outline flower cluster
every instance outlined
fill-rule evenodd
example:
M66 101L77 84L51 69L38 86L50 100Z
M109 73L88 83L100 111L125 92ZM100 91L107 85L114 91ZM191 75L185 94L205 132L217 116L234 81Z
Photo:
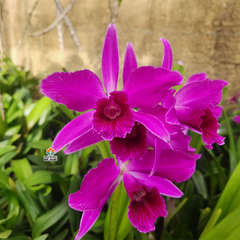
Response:
M202 139L208 149L212 148L212 143L224 144L224 138L218 135L217 131L219 126L217 118L221 113L221 109L218 105L222 96L222 88L228 83L221 80L209 80L204 73L193 75L177 93L172 87L182 84L183 78L179 72L171 71L172 65L172 52L169 42L161 38L164 48L164 54L161 67L144 66L138 68L133 46L127 42L123 71L123 91L117 91L117 84L119 72L119 59L117 35L115 26L110 23L106 35L102 55L102 78L106 93L98 76L88 70L77 71L72 73L65 72L52 74L42 81L41 86L42 93L54 101L65 105L70 109L81 112L87 111L68 123L58 134L54 140L52 147L57 152L66 146L64 153L69 154L101 141L110 141L111 150L118 160L118 166L113 158L104 159L96 169L91 169L83 180L80 190L69 196L69 206L78 211L83 211L79 231L75 239L81 239L96 221L104 205L117 186L122 180L130 200L128 216L131 224L143 233L155 230L154 223L158 217L167 215L165 203L162 195L178 198L184 194L172 183L184 181L190 178L195 169L196 161L200 157L189 145L191 139L186 133L190 129L202 135Z

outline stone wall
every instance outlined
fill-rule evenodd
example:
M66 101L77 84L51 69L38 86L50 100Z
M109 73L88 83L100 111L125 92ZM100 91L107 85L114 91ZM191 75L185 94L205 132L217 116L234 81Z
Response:
M0 0L3 7L1 22L2 30L2 37L5 51L13 60L15 64L20 64L31 69L34 74L39 74L43 77L55 71L60 71L64 67L70 71L85 69L89 69L101 76L101 52L105 34L109 21L114 20L117 27L120 52L121 70L123 61L126 43L131 41L135 49L139 65L149 65L160 66L163 50L159 37L167 38L172 47L174 65L179 61L183 62L186 69L186 78L194 73L205 71L211 79L224 79L229 81L229 97L240 90L240 0L234 0L122 0L121 6L113 9L115 0L77 0L73 7L67 15L73 26L81 45L82 51L78 50L63 20L62 22L64 45L64 52L60 49L59 45L57 28L44 35L34 38L28 37L29 33L40 31L51 24L56 18L56 6L54 0L39 0L30 22L27 24L27 17L36 0ZM65 8L72 0L61 0ZM25 33L21 46L19 44L25 28Z

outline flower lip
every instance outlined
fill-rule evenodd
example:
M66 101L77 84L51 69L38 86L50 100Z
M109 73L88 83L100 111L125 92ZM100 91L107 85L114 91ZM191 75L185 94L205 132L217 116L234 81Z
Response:
M139 189L141 190L135 192L132 198L133 198L134 201L141 202L143 197L145 197L147 193L147 191L143 188Z
M136 127L137 126L133 126L133 127L130 133L127 133L126 138L126 139L130 139L136 137L137 133L138 135L138 131Z
M120 106L113 101L115 100L112 100L104 109L104 115L107 117L112 120L118 118L116 117L120 116L121 112L122 111Z

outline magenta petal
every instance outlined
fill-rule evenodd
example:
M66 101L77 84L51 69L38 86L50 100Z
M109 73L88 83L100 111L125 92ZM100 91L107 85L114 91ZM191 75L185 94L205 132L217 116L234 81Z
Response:
M173 181L179 182L184 181L190 177L193 173L195 169L195 156L191 156L179 151L175 151L171 149L161 149L161 158L158 158L156 163L157 167L154 175ZM154 150L148 150L147 154L143 158L141 161L130 161L128 165L127 164L127 169L131 172L141 172L146 174L149 174L152 169L153 164L155 159L155 154Z
M51 147L55 149L55 152L57 152L67 145L68 144L85 133L89 131L92 127L92 120L94 111L90 111L85 113L77 117L66 125L65 126L58 134L55 138Z
M81 112L81 111L85 111L96 107L97 100L106 96L103 89L102 84L100 80L97 75L92 72L88 70L84 70L82 71L77 71L72 73L64 72L59 73L57 72L49 76L41 82L41 92L55 102L63 104L67 106L67 108ZM88 90L91 89L91 91Z
M181 84L183 78L181 74L176 71L171 72L166 69L159 67L160 68L155 68L151 66L143 67L138 68L131 72L128 80L125 84L123 91L127 93L129 97L129 106L133 107L146 109L144 108L151 108L158 104L162 100L168 89L173 86Z
M75 193L69 195L69 206L74 209L78 211L85 211L96 210L103 206L103 202L107 200L110 196L118 184L122 180L119 176L121 170L116 164L114 158L110 158L104 159L98 165L97 169L91 169L84 178L80 190Z
M240 115L238 115L234 117L233 120L234 121L239 124L240 124Z
M169 133L166 129L162 122L156 117L152 115L145 113L138 112L134 112L135 121L142 123L148 130L158 137L164 140L165 141L169 141L170 138Z
M195 108L200 108L213 107L218 104L220 103L222 96L222 88L228 84L226 81L220 80L214 80L212 81L208 79L206 79L206 80L198 82L193 82L188 84L183 87L177 92L175 96L176 98L176 107L179 106L185 106Z
M160 38L161 42L162 41L164 49L164 51L162 63L162 67L167 69L167 70L171 71L172 65L172 52L170 44L166 39Z
M126 93L121 91L116 91L111 93L109 99L104 98L99 100L97 104L96 112L94 113L93 122L93 126L96 131L106 140L111 140L115 137L119 137L124 138L128 132L130 133L134 124L134 117L132 111L127 103L128 97Z
M187 84L198 81L202 81L206 79L206 73L198 73L193 75L188 79L189 80L185 83Z
M96 209L98 210L90 211L86 211L82 214L82 218L81 218L79 231L75 238L75 240L80 240L91 228L97 220L100 214L102 209Z
M124 86L126 81L127 81L130 74L136 67L137 69L137 62L136 57L134 51L134 49L131 43L127 43L126 48L125 56L124 60L123 73L123 86Z
M164 126L167 131L171 134L176 133L174 132L179 132L180 128L180 124L177 118L177 116L174 108L167 109L159 105L158 105L151 109L147 109L141 112L143 112L152 115L158 118Z
M175 107L177 117L180 123L188 127L194 131L198 133L201 133L200 125L202 122L201 116L204 114L204 111L200 109L196 108L198 109L187 107L177 107L176 109Z
M214 116L212 110L209 108L208 108L204 110L204 115L201 116L202 121L201 125L202 135L203 142L207 144L205 148L212 149L212 144L216 142L219 145L223 145L224 143L224 137L218 135L217 131L220 125L218 122L217 118Z
M92 129L90 130L75 140L69 144L67 148L64 151L65 154L70 154L97 143L103 141L103 139L97 132Z
M103 48L102 57L102 76L105 87L108 94L117 89L117 85L119 70L119 57L118 46L117 33L115 25L111 23L108 27L107 31Z
M154 187L150 190L144 186L143 186L141 190L140 191L135 193L136 197L133 198L130 203L129 207L129 211L128 213L129 219L133 226L137 228L140 232L146 233L150 231L155 231L155 227L154 224L156 221L158 217L166 217L167 214L166 207L164 200L160 194L159 193L156 187ZM139 200L139 195L141 196Z
M154 231L155 229L154 223L156 222L157 218L161 216L164 217L167 215L166 207L163 199L160 195L156 187L154 187L150 190L148 186L141 186L129 173L124 173L123 178L124 185L129 196L131 200L129 207L129 211L128 213L129 219L133 226L137 228L139 232L144 232Z
M150 188L154 187L158 187L157 188L160 194L172 197L179 198L184 194L170 181L164 178L157 176L154 175L150 177L149 176L147 173L138 172L134 171L130 171L133 177L137 179L139 183L146 186Z
M114 154L118 155L123 162L133 159L140 160L147 151L148 147L146 139L146 128L142 125L136 122L132 129L131 133L127 134L125 138L115 138L111 141L110 142L111 152Z

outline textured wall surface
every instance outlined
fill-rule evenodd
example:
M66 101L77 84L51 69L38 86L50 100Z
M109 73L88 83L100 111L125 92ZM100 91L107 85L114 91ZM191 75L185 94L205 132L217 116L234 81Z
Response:
M240 0L234 0L122 0L121 6L113 9L114 0L78 0L67 15L73 26L81 45L82 51L78 50L63 20L62 22L64 46L64 52L60 48L57 27L45 35L34 38L28 37L29 33L40 31L51 24L57 18L55 0L39 0L30 22L27 24L28 15L36 0L1 0L3 11L1 22L5 51L13 60L15 64L20 64L32 70L35 75L41 73L43 77L55 71L61 71L62 66L71 71L88 68L101 76L101 54L105 33L109 22L116 17L115 23L117 27L120 52L121 70L123 61L126 43L131 41L135 49L139 65L149 65L160 66L163 50L159 37L167 38L172 47L174 64L181 60L186 68L186 78L194 73L205 71L211 79L226 79L229 83L229 96L240 90ZM65 8L71 0L61 0ZM20 47L20 43L25 29L25 35ZM117 12L116 16L112 12Z

